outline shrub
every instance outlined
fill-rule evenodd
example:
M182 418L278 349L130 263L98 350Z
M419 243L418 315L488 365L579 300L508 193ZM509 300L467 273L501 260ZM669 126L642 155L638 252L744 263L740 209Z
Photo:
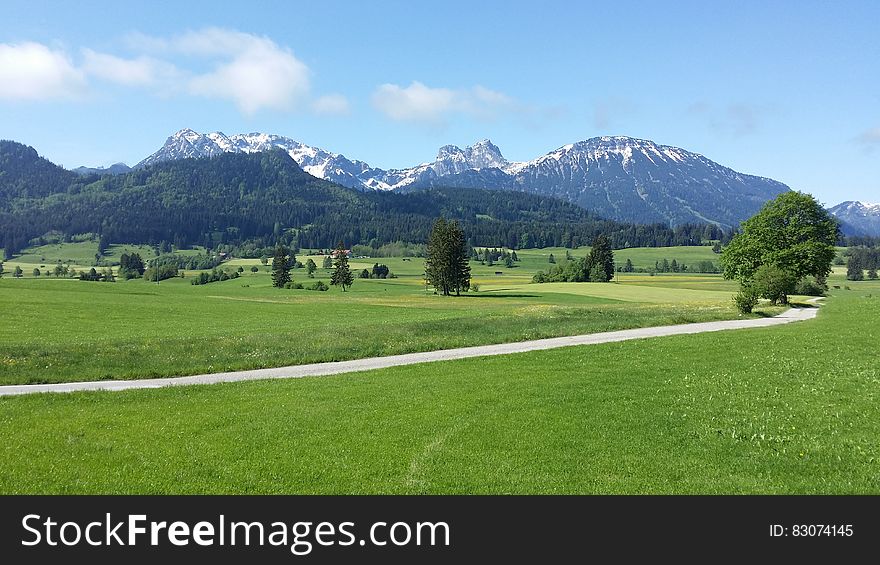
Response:
M471 283L470 290L472 290L474 292L478 292L480 287L479 283L473 283L472 285Z
M813 279L809 277L804 277L796 286L794 293L799 295L814 296L824 296L826 289Z
M791 272L771 264L766 264L759 267L755 272L754 277L749 286L755 290L758 296L769 299L774 304L786 304L788 295L793 293L797 284L797 279Z
M732 298L738 310L742 313L746 314L751 313L756 305L758 304L759 296L758 292L753 287L745 286Z
M325 291L329 290L328 285L321 281L316 281L315 283L306 287L305 286L306 290Z

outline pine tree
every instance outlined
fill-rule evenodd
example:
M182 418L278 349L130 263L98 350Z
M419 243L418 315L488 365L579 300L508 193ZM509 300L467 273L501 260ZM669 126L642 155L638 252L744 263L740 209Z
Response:
M461 291L467 291L470 287L470 266L468 260L467 240L462 230L456 221L448 222L442 217L435 220L428 242L428 251L425 266L426 281L446 297L454 291L459 296ZM492 260L492 254L488 258L490 265Z
M614 265L613 252L611 248L611 244L607 237L599 234L593 243L589 256L588 262L590 266L590 280L594 282L604 282L611 281L614 276ZM598 275L594 278L592 270L598 268L595 272Z
M858 255L851 255L848 261L846 279L853 281L859 281L863 280L863 267L861 259Z
M316 263L310 258L306 262L305 266L307 273L308 278L314 278L314 272L316 271L317 267Z
M348 256L346 252L344 244L340 241L336 248L336 257L334 261L334 271L331 277L331 285L337 285L342 287L344 293L347 286L350 287L354 280L354 276L349 267L348 262Z
M272 263L272 278L273 286L277 288L283 288L287 283L291 282L291 277L290 273L293 257L288 257L288 250L283 246L278 246L275 250Z
M425 262L425 278L428 283L445 296L449 295L451 286L448 243L447 239L448 225L444 218L440 217L434 222L427 246L427 254Z

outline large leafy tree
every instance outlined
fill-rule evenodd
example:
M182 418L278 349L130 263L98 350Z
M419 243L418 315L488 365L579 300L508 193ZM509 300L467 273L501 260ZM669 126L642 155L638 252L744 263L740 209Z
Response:
M788 272L797 280L810 275L823 282L830 272L839 232L838 224L812 195L791 191L781 194L767 204L754 216L742 224L741 230L724 249L720 257L726 278L739 280L742 284L749 284L760 266L771 265Z
M353 284L354 276L350 269L348 262L348 255L346 250L344 244L340 241L335 250L334 271L331 276L331 285L340 286L345 293L347 287L349 287Z

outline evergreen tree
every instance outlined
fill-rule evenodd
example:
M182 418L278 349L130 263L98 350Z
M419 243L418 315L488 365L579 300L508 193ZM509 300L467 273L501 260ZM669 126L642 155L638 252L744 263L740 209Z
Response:
M867 272L867 278L871 280L877 280L878 278L878 273L876 268L869 268Z
M554 255L551 253L549 256L548 261L549 263L553 264L557 263L556 262Z
M305 266L307 273L308 278L314 278L314 272L316 271L317 267L316 263L310 258L305 262Z
M634 272L634 266L631 260L631 259L628 258L623 269L623 272L631 273Z
M20 266L16 266L13 272L13 277L16 278L21 278L23 274L23 272Z
M848 259L846 279L853 281L861 281L864 279L863 272L863 266L859 255L853 255Z
M275 250L272 263L272 278L273 286L277 288L283 288L287 283L291 282L290 270L293 263L293 257L288 255L288 250L283 246L278 246Z
M328 269L332 268L333 264L332 263L332 259L329 254L324 257L322 266L324 269Z
M41 276L41 272L39 268L34 268L32 274L35 277L39 277Z
M346 252L344 244L340 241L336 248L336 256L333 265L334 271L331 277L331 285L337 285L342 287L343 292L346 292L346 287L350 287L354 280L354 276L351 271L348 264L348 256Z
M470 266L468 262L467 241L463 231L456 221L448 222L442 217L434 222L428 244L425 271L426 280L438 291L447 297L453 291L458 295L463 291L467 291L470 287ZM488 259L491 265L492 254L488 254Z
M599 235L594 241L589 255L588 262L590 266L589 275L589 279L594 282L604 282L611 281L614 276L614 260L610 242L607 237L603 235ZM594 277L592 271L598 267L597 273L602 273L602 276Z

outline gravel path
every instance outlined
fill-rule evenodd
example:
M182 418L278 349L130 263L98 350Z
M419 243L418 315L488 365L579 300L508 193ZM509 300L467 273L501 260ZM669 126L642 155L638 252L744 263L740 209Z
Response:
M334 362L179 377L131 380L0 386L0 395L18 395L42 392L67 392L97 390L122 390L269 379L320 376L384 368L403 365L542 350L569 346L597 344L647 338L738 329L767 327L814 318L818 312L818 308L792 308L774 317L753 319L720 321L633 329L609 332L535 340L521 342L461 348Z

